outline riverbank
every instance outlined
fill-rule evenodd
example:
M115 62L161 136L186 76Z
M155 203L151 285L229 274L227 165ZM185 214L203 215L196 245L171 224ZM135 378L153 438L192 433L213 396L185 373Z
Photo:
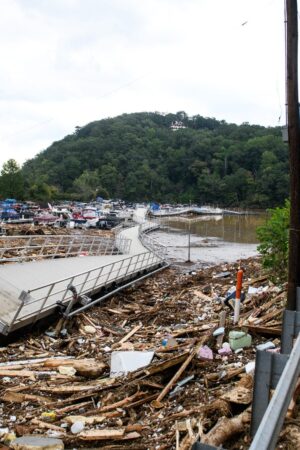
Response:
M250 258L241 261L183 273L170 268L139 285L133 287L108 300L101 306L74 317L67 325L63 334L56 337L42 328L33 331L0 349L2 418L1 427L16 435L35 434L59 437L67 447L100 447L106 449L189 449L199 433L203 433L203 441L215 445L222 444L228 449L249 449L249 411L252 399L253 373L249 364L255 360L256 345L270 341L277 350L280 346L281 317L286 297L286 286L276 286L269 282L261 267L259 258ZM227 293L234 286L238 267L243 267L245 299L238 328L233 326L231 307L223 304ZM116 351L130 351L136 362L143 355L150 356L150 363L144 368L137 368L126 375L111 378L111 361ZM221 344L229 341L229 332L235 329L246 330L252 339L251 345L236 352ZM212 336L225 312L226 314L224 335ZM229 425L232 417L240 421L239 434L231 434ZM285 429L281 448L288 448L292 438ZM229 419L225 428L219 420L224 414ZM1 439L6 442L14 436L4 433ZM223 440L216 444L216 436ZM124 362L129 362L127 352ZM24 366L21 360L28 360Z

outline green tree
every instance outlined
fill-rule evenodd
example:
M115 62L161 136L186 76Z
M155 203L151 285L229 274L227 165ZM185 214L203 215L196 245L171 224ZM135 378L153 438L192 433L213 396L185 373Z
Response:
M20 199L24 199L24 182L23 178L22 173L18 164L14 159L10 159L4 163L1 171L0 182L0 192L2 197L7 198L7 197Z
M269 270L272 277L273 278L285 279L287 275L288 261L288 232L289 228L290 206L289 201L286 201L284 207L279 207L269 210L270 216L265 225L257 228L257 233L260 243L258 249L262 257L262 262L264 267Z
M82 200L86 201L97 198L97 196L108 197L108 192L103 187L100 183L99 175L97 170L93 171L85 170L74 182L74 186L75 190L79 195Z
M183 110L175 114L163 114L150 112L127 114L112 118L92 122L84 126L76 128L75 132L56 142L23 165L22 171L28 193L30 188L41 183L56 187L62 197L79 198L83 195L87 198L93 198L97 190L104 188L109 196L139 201L154 199L164 202L169 201L184 201L188 198L194 201L207 202L225 206L235 206L270 207L282 205L283 201L289 195L288 170L288 148L282 141L279 127L271 128L247 124L237 125L199 116L189 117ZM174 120L182 120L186 128L174 132L170 127Z

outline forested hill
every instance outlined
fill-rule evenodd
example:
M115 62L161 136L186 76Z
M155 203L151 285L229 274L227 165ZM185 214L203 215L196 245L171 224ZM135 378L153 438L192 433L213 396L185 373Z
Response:
M267 128L246 123L238 126L214 119L197 116L189 117L183 111L176 114L142 113L126 114L116 117L93 122L83 127L77 127L74 133L55 143L24 164L22 171L27 187L28 197L39 199L51 197L88 200L99 195L136 201L153 200L164 202L197 202L201 204L207 203L228 206L244 206L267 207L281 204L288 195L288 148L282 141L280 128ZM174 130L170 126L176 122L181 122L184 127Z

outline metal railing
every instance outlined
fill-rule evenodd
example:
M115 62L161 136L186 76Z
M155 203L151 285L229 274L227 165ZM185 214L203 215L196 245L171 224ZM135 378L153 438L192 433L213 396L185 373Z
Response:
M0 238L0 262L26 261L35 259L54 258L63 258L75 256L82 254L91 256L104 255L127 254L130 252L131 240L123 238L119 235L115 238L87 235L53 235L43 236L31 235L29 236L5 236Z
M28 291L23 291L19 298L20 302L20 306L9 325L8 332L17 327L17 322L24 321L34 315L34 321L37 321L44 312L56 306L57 301L66 303L72 299L72 294L69 290L70 285L75 287L79 296L85 294L91 295L109 284L116 283L121 280L125 280L140 272L146 271L163 263L162 258L151 252L146 252L122 259L115 262L80 273Z
M166 259L167 253L167 246L162 244L156 239L149 236L150 232L161 228L160 221L154 220L150 220L152 221L147 221L139 225L139 238L144 246L164 260Z
M25 323L36 322L39 318L48 315L57 305L57 301L67 304L73 299L73 295L69 288L75 288L78 296L95 294L104 288L117 285L144 275L150 271L166 266L165 260L166 247L159 244L156 240L151 238L147 233L159 227L159 223L147 221L139 225L139 238L148 251L121 258L116 261L85 271L27 291L23 291L19 297L19 304L14 314L7 323L6 334ZM82 236L67 236L68 238L72 238L72 242L68 242L68 246L67 257L74 253L79 254L83 252L97 251L104 248L97 241L99 237L87 236L83 241ZM114 240L108 239L104 240L107 244L105 251L108 255L108 242L115 248L109 254L113 254L130 251L131 240L123 238L121 234L117 234ZM34 248L38 247L43 255L41 247L46 248L53 245L56 250L52 254L56 255L61 247L67 243L63 240L66 236L56 236L56 242L49 241L48 235L44 242L36 241ZM24 245L25 249L33 247L33 237L27 237L28 246ZM80 247L74 250L74 246L80 243ZM74 239L79 239L79 243L74 243ZM27 257L24 251L23 258ZM36 239L42 239L39 235ZM93 248L99 244L99 248ZM94 299L93 303L98 301Z

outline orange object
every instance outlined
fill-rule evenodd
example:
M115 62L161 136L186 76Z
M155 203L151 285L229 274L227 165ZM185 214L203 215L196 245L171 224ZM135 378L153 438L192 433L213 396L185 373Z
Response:
M236 299L240 299L241 297L242 284L243 276L243 271L241 268L239 271L238 269L237 275L236 292Z

